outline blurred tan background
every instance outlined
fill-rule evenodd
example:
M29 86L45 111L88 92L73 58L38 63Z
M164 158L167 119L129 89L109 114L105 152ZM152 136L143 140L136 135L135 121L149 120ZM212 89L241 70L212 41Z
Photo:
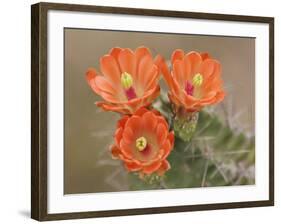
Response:
M102 112L93 104L100 98L92 92L85 79L85 72L90 66L99 70L99 58L106 53L113 47L136 48L143 45L150 48L154 56L161 53L167 60L174 49L180 48L187 52L193 50L201 52L209 52L213 57L221 62L223 70L222 76L227 94L224 102L216 107L216 111L229 117L228 121L233 128L240 129L249 135L254 135L255 111L255 39L251 38L227 37L192 35L131 32L88 30L78 29L65 29L65 72L64 77L65 83L64 114L65 118L64 131L64 194L101 192L128 190L126 174L119 162L111 159L108 148L113 141L113 135L119 115L109 112Z

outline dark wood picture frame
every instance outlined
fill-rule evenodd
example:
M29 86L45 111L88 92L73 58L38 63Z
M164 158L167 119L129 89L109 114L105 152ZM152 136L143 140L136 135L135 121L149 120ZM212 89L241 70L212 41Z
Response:
M39 3L31 6L31 57L32 61L31 68L31 117L32 115L31 128L32 139L31 150L31 218L41 221L50 220L69 219L132 215L176 212L194 211L199 210L207 210L248 207L269 206L274 206L274 18L270 17L263 17L215 14L174 11L166 11L145 9L106 7L100 6L78 5L50 3ZM270 142L269 147L269 200L259 201L251 201L227 203L165 207L101 211L93 211L72 213L54 214L48 214L47 207L47 155L48 151L47 142L47 79L47 12L50 10L59 10L85 12L138 15L183 18L191 18L213 20L218 20L248 22L262 23L269 24L269 67L270 81L269 85L270 93L270 105L269 110L270 114L269 129L270 130L269 137Z

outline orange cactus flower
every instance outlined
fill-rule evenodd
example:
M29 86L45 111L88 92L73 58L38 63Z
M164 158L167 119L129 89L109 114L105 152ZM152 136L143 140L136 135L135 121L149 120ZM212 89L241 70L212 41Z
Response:
M158 83L158 78L159 74L158 69L154 62L151 54L148 48L144 47L140 47L133 51L127 48L123 49L118 47L111 49L110 53L100 58L100 68L102 75L98 75L95 69L89 69L86 74L86 78L93 91L102 97L105 100L101 102L96 102L96 105L107 111L114 111L123 114L131 114L141 107L149 105L160 93L160 87Z
M221 64L216 60L212 59L208 53L203 53L201 54L194 51L186 54L181 50L179 49L174 51L171 57L171 73L169 70L167 65L162 57L158 55L157 63L169 88L169 92L168 95L171 101L177 108L181 108L191 112L199 111L202 107L220 102L224 99L225 93L222 87L223 85L221 77Z
M125 115L119 120L115 134L115 144L111 148L112 157L123 161L128 171L139 172L140 176L149 175L155 173L160 176L164 174L170 167L170 163L166 160L174 145L174 132L169 132L168 125L165 119L158 111L154 110L150 111L143 107L138 110L131 116Z

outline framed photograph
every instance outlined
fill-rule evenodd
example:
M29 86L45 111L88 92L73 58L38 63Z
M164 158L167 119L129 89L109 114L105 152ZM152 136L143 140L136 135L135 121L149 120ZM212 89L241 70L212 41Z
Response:
M145 214L263 206L272 206L274 202L274 18L188 12L47 3L32 4L32 47L31 51L32 63L32 165L32 200L31 217L39 221L50 220Z

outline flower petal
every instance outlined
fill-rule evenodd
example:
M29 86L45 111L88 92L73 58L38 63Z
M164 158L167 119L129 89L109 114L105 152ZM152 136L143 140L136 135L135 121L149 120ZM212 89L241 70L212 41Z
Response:
M117 95L112 94L102 91L100 91L99 95L106 101L107 101L111 103L118 103L119 101L119 99Z
M172 131L168 134L167 138L170 142L171 148L173 148L174 144L174 132Z
M112 84L103 77L101 76L96 76L94 80L96 86L100 91L105 92L112 95L118 95L118 93L116 89L112 86Z
M87 70L86 75L86 79L88 83L92 89L92 90L98 94L100 93L100 91L98 87L96 86L95 79L98 76L96 70L92 68L91 68Z
M125 115L123 116L122 117L117 123L117 128L122 127L123 129L125 125L129 118L130 117Z
M111 150L112 158L115 159L119 159L119 157L121 153L120 149L115 145L112 145L110 149Z
M135 56L133 51L127 48L125 49L124 49L119 53L118 60L122 73L126 72L133 76L133 78L135 78L136 62Z
M207 80L214 72L216 66L215 63L217 63L213 60L211 59L207 59L203 61L200 69L200 72L203 76L205 81L206 80Z
M196 52L193 51L185 55L184 59L185 63L185 64L190 63L191 65L191 74L193 75L199 72L199 69L202 62L202 59L200 54Z
M184 51L180 49L175 50L172 54L171 59L171 63L174 64L175 60L182 60L184 57Z
M120 150L126 157L131 159L133 155L132 153L132 149L130 145L127 144L124 140L125 139L121 139L120 144Z
M120 87L120 80L121 72L117 63L113 56L109 55L105 55L100 59L100 63L101 71L107 79L111 81L112 83L112 85L116 85L116 87Z
M98 102L94 103L99 107L101 107L103 110L108 111L112 111L117 112L123 114L129 114L132 112L127 108L125 107L127 106L125 106L121 104L122 105L108 103L106 102Z
M167 64L165 60L162 56L158 55L155 61L155 63L158 67L158 68L161 72L166 83L171 91L177 93L175 94L179 93L179 86L176 85L174 80L173 77L170 72Z
M191 81L192 73L192 66L191 61L187 60L184 60L184 80L188 80Z
M136 64L136 71L135 69L136 76L136 80L138 83L139 76L138 71L140 63L142 59L143 58L148 55L149 56L150 56L152 60L152 58L151 53L149 49L145 47L139 47L135 50Z
M111 49L109 54L115 58L116 62L118 61L119 53L121 52L122 48L118 47L115 47Z
M139 171L142 167L142 166L136 163L132 162L125 162L124 164L127 170L130 171L134 171L132 172L136 171Z
M162 146L167 135L167 130L166 126L162 123L161 123L157 125L156 131L157 141L159 146Z
M159 96L160 92L160 86L158 85L156 86L152 89L151 89L145 93L145 94L142 98L144 106L148 106L149 105Z
M157 118L158 120L158 124L163 124L168 131L169 127L167 122L163 116L158 116Z
M150 76L151 71L154 64L153 60L151 56L152 55L145 55L141 60L139 64L137 75L138 77L138 83L142 86L144 87L145 85L151 77Z
M163 160L161 164L161 165L157 171L157 172L159 176L163 176L165 172L169 170L170 169L170 165L168 161L167 160Z
M145 92L146 91L147 91L151 89L157 85L158 83L158 70L157 66L153 65L153 66L150 71L147 77L151 77L148 79L146 79L143 87Z
M142 125L141 123L142 119L138 116L133 115L127 122L125 128L131 128L131 130L136 131L141 129Z
M124 140L126 144L132 144L135 139L134 138L135 135L133 130L129 127L126 127L124 131L123 130L123 134L122 139Z
M145 113L149 111L149 110L144 107L142 107L138 109L134 114L135 115L141 116Z
M187 76L186 72L184 68L184 62L181 60L175 60L173 64L173 72L174 78L175 78L177 82L181 87L182 89L185 85L186 80L187 81L185 77Z
M150 132L154 132L155 129L157 124L157 118L155 114L153 112L149 111L150 112L146 112L142 117L142 123L144 131L146 131L150 133Z
M120 147L120 142L122 138L123 132L123 128L121 127L119 128L115 131L114 137L115 141L115 144Z
M200 53L200 54L203 61L212 57L211 56L210 54L206 52L204 52Z
M164 143L161 148L164 149L164 153L163 158L168 158L166 157L170 154L171 150L172 147L169 139L166 139Z
M161 161L157 161L149 165L144 167L142 171L142 172L146 174L150 174L156 171L157 170L158 170L162 163Z

